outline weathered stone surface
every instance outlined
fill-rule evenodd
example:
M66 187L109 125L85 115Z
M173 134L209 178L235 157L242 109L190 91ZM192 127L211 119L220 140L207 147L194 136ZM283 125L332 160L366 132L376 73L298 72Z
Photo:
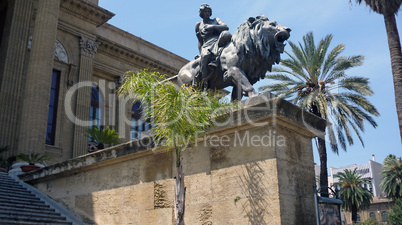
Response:
M172 193L172 185L171 185L168 187L164 186L166 185L160 182L155 182L154 185L154 208L172 208L174 203L173 203L172 199L169 199L168 192L169 190L169 193Z
M265 102L266 95L249 101L248 108L237 111L226 125L212 129L201 139L187 148L183 153L183 167L186 190L186 205L185 224L314 224L314 201L313 197L314 167L311 139L315 133L324 130L323 121L282 100L270 98ZM92 221L97 224L172 224L173 219L174 185L174 174L175 164L174 153L167 153L161 148L147 148L134 142L107 149L61 163L21 176L22 179L33 184L56 200L61 202L86 221ZM260 106L267 104L271 108L265 108Z

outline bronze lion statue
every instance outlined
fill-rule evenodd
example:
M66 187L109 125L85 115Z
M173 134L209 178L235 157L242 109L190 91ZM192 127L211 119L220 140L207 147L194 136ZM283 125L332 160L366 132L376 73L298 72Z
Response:
M267 71L271 71L273 64L280 62L280 55L284 50L285 42L290 36L291 29L278 24L274 21L270 21L267 17L261 15L255 18L251 17L239 26L237 30L228 43L217 57L215 61L217 66L207 80L202 81L208 89L222 89L229 86L233 86L231 100L240 100L244 96L254 97L257 94L252 85L264 77ZM177 76L179 84L193 85L200 82L195 79L200 66L200 58L196 58L195 60L191 61L181 68Z

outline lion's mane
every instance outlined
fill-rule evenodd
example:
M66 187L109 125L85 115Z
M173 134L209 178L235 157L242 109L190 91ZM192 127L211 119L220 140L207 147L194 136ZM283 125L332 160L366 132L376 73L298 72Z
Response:
M240 25L235 33L232 38L232 42L236 48L237 53L240 57L241 65L249 64L254 66L249 66L245 72L249 80L253 84L265 77L266 70L271 70L272 66L270 62L270 50L269 39L264 34L263 30L264 22L269 20L266 16L260 15L255 18L253 17L248 18L245 22Z
M233 36L232 41L237 50L239 55L243 55L247 57L254 57L257 55L265 58L269 57L270 52L269 41L267 37L265 37L262 31L264 23L263 22L269 19L263 15L260 15L255 18L251 17L241 24Z

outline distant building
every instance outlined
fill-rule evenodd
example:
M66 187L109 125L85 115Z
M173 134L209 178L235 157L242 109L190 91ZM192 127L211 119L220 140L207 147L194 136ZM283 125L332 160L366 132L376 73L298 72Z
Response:
M345 172L343 171L347 169L352 171L356 168L357 168L356 172L361 175L363 179L368 179L371 184L372 185L365 185L363 186L371 191L375 197L384 197L384 195L382 191L379 186L382 176L381 171L382 173L382 164L379 163L375 161L374 154L372 160L368 160L368 164L357 165L355 164L343 167L337 168L331 167L330 170L330 175L328 176L328 180L329 186L335 188L333 189L337 190L341 189L337 186L333 186L335 185L333 184L338 182L338 178L335 175L340 172Z
M373 218L377 220L380 224L387 224L388 216L393 206L394 202L388 199L384 198L373 197L373 201L368 209L363 210L359 210L357 214L357 222L363 222L369 218ZM347 224L351 224L352 223L351 218L351 212L345 211L342 210L342 212L347 223Z
M373 201L368 209L363 210L359 210L357 217L358 222L362 222L370 218L374 218L381 224L387 224L387 219L394 202L385 198L385 196L383 192L379 186L382 176L382 164L375 161L374 154L372 160L369 160L367 164L357 165L355 164L343 167L338 168L330 167L330 173L328 177L328 182L329 186L338 191L341 187L333 185L339 181L335 175L340 172L345 172L343 171L347 169L353 171L356 167L356 172L361 175L363 179L368 179L371 185L365 185L363 186L372 192L374 197ZM342 214L343 214L347 224L351 224L351 212L346 211L342 210ZM316 176L317 174L317 165L316 167Z

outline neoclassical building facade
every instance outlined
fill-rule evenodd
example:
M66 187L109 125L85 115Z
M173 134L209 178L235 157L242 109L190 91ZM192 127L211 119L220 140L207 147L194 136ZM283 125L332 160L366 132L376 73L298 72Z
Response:
M141 131L148 129L150 125L140 119L138 103L117 97L116 91L125 71L149 68L173 77L187 61L183 58L109 24L107 22L114 14L98 6L98 0L1 0L0 5L0 146L9 146L11 150L6 155L34 152L45 152L52 157L51 164L86 154L88 150L88 140L85 130L91 125L109 126L119 132L122 142L141 136Z

